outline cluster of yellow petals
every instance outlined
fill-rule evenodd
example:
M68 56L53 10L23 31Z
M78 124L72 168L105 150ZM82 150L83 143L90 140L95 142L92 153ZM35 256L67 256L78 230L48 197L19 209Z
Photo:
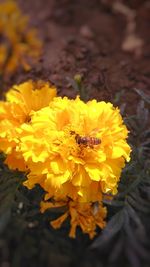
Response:
M31 190L37 183L44 189L45 193L44 201L41 204L41 211L53 207L66 206L67 210L64 215L52 222L52 226L56 228L60 227L63 221L69 216L71 224L70 236L75 238L76 227L79 225L84 233L88 233L91 238L95 235L96 226L103 228L105 225L106 210L102 205L103 193L116 194L119 181L122 169L125 165L125 161L130 161L130 147L127 142L128 130L124 124L118 108L114 108L112 104L103 101L99 102L95 100L84 103L78 96L75 100L71 100L66 97L56 97L56 88L50 88L48 83L30 81L14 87L6 94L6 102L0 102L0 150L7 155L5 163L12 169L27 170L27 179L24 184ZM94 203L98 203L98 209L93 213ZM77 141L79 137L81 142Z
M96 201L101 199L101 193L108 193L116 194L121 171L125 164L125 160L129 161L130 148L126 141L128 132L124 124L118 109L113 107L112 103L98 102L94 100L85 103L77 97L75 100L70 100L66 97L57 97L46 107L34 113L31 119L30 125L23 124L20 128L22 132L22 136L20 140L20 150L28 166L31 171L28 175L28 179L26 185L31 189L37 182L41 185L47 193L45 197L47 199L54 196L58 198L66 197L83 202ZM84 137L94 137L100 139L100 144L94 146L78 144L76 137L77 135Z
M66 210L64 214L55 220L51 222L51 225L56 229L60 228L62 224L67 218L68 217L70 217L70 221L71 227L69 235L70 237L75 238L76 236L76 229L78 226L82 229L83 233L88 234L91 239L96 235L96 228L97 226L102 229L105 227L106 223L104 220L106 216L106 208L102 207L102 203L100 202L96 202L95 204L89 203L82 203L70 200L62 202L59 201L55 203L45 202L41 202L41 212L43 213L46 209L53 208L63 207L67 209Z
M18 66L22 66L26 70L30 70L30 60L34 61L38 59L41 52L42 45L40 40L37 37L37 31L33 28L29 28L29 20L27 16L23 15L21 11L14 0L8 0L0 3L0 36L1 40L0 45L0 74L3 75L12 73L16 70Z
M27 167L21 152L18 149L20 137L20 129L21 125L30 121L30 117L33 111L37 111L44 107L48 105L51 100L56 96L56 88L52 86L47 82L39 81L35 82L31 81L27 81L19 85L15 85L7 92L6 97L6 101L0 101L0 151L4 152L7 156L5 162L11 169L17 169L21 171L25 171Z

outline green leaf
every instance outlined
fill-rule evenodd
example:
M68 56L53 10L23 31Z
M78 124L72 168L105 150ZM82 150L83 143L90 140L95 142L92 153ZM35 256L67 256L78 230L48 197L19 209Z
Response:
M92 243L91 248L98 248L103 245L103 244L108 242L119 232L123 225L124 221L124 211L122 210L118 212L109 220L109 221L106 226L106 227L99 236L100 237L96 238L94 242Z
M150 96L146 95L142 90L135 88L134 89L134 90L137 94L141 96L143 100L149 104L150 104Z

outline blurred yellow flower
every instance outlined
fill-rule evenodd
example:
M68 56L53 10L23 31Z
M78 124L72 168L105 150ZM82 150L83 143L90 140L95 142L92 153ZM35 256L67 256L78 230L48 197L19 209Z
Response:
M48 106L50 102L56 95L56 88L52 86L47 82L40 81L34 82L30 80L19 85L13 86L6 94L6 102L0 100L0 151L1 151L7 154L6 162L10 168L15 169L24 170L26 165L23 158L21 153L17 151L17 147L19 144L20 127L23 123L29 125L31 115L33 111L37 111L44 107Z
M56 229L60 228L62 224L67 218L68 217L70 217L70 221L71 227L69 235L70 237L75 238L76 236L76 228L79 226L81 228L82 232L88 234L91 239L95 236L97 227L103 229L105 226L106 208L102 207L102 203L98 202L94 204L88 203L82 203L69 200L70 201L60 201L52 203L48 202L41 202L41 210L42 214L46 209L53 208L62 207L66 208L66 212L61 216L55 220L51 222L52 227ZM96 208L93 206L96 205Z
M126 161L130 161L130 147L127 143L128 130L124 124L118 108L114 108L111 103L99 102L93 100L85 103L77 97L76 100L69 100L66 96L65 98L57 97L46 107L38 111L33 113L31 120L30 125L24 124L20 127L20 139L18 148L30 170L28 176L28 180L24 183L28 188L32 188L36 183L40 184L47 193L45 199L53 197L64 199L68 197L75 201L82 202L93 202L102 200L102 193L109 193L116 194L122 168L124 167Z
M36 62L39 57L41 53L42 43L37 37L37 31L33 28L29 28L29 18L23 14L17 5L15 1L11 0L8 0L0 3L0 33L1 37L0 52L0 74L4 76L7 74L10 74L14 72L18 66L22 66L26 70L30 69L31 62Z

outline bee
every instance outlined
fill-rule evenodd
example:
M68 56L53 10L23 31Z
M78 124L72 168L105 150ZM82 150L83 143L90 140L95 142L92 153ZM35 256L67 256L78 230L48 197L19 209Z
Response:
M87 136L81 136L77 134L75 137L75 139L77 143L77 144L87 146L92 147L96 145L98 145L102 142L101 141L99 138Z
M80 145L86 146L92 148L96 145L98 145L102 142L101 141L99 138L90 136L80 136L79 134L75 134L75 139L77 144ZM95 132L93 130L91 134Z

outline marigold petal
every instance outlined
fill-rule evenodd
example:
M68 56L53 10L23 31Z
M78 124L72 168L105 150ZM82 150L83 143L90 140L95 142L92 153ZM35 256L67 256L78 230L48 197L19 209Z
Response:
M61 216L57 219L53 221L50 222L50 223L54 229L57 229L61 227L62 223L66 220L68 216L68 212L67 212Z

